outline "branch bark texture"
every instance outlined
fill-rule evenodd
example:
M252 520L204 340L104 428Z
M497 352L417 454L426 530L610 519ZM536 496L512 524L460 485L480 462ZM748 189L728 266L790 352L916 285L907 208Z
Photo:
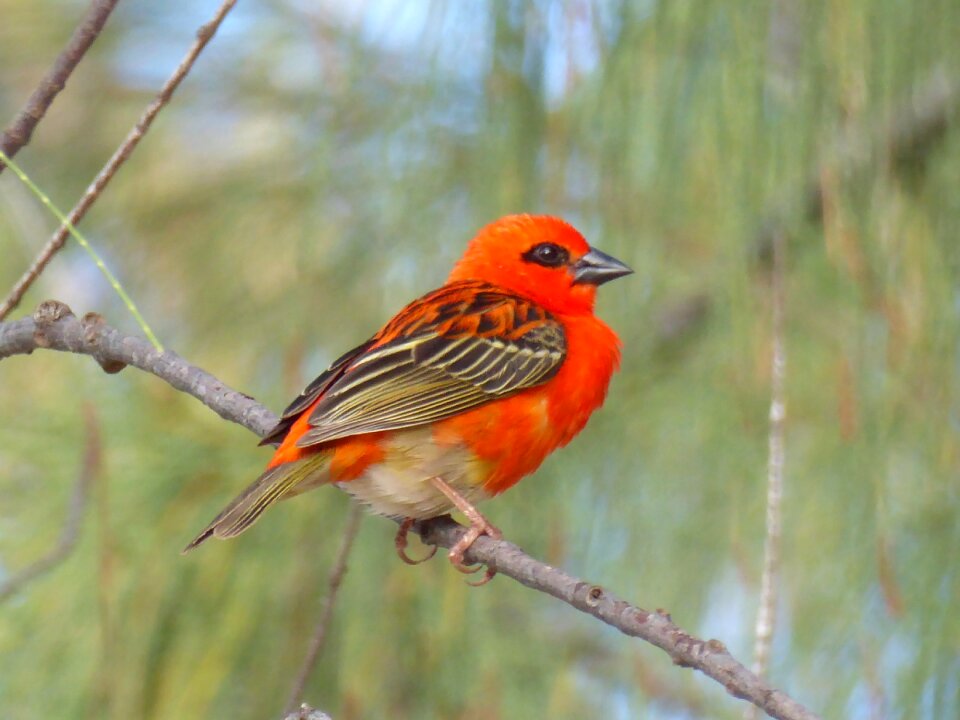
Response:
M223 418L242 425L262 437L275 423L278 417L250 397L230 388L209 373L188 363L175 353L169 351L159 352L145 339L128 335L107 325L99 315L90 312L79 320L66 305L57 301L46 301L39 306L33 317L0 324L0 360L12 355L27 354L39 348L91 355L108 374L118 372L128 365L133 366L159 377L177 389L192 395Z
M698 639L677 626L666 612L645 610L620 599L602 587L583 580L534 559L510 542L480 537L465 555L468 562L482 563L532 589L546 593L624 633L642 639L664 650L677 665L699 670L724 686L731 695L749 701L778 720L815 720L819 717L782 691L776 690L734 658L720 641ZM129 364L159 377L178 389L193 395L223 418L241 424L262 437L272 425L277 417L250 397L231 389L208 373L191 365L171 351L158 352L144 339L131 337L108 325L95 313L78 320L65 304L49 300L40 306L33 317L0 324L0 359L40 348L90 355L108 372L117 372ZM450 548L467 530L447 516L420 523L416 529L426 543Z
M147 107L126 137L88 187L80 199L67 216L68 223L61 224L44 246L32 264L18 281L0 307L0 320L4 319L19 303L26 292L47 266L53 257L64 245L70 233L70 227L78 224L120 168L124 164L151 126L157 115L167 104L182 81L190 71L198 57L238 0L224 0L212 19L198 29L194 43L154 99Z
M87 51L99 35L119 0L94 0L83 19L74 31L69 41L57 58L53 65L30 96L25 105L5 130L0 138L0 147L7 156L12 158L22 147L29 143L34 129L43 117L55 98L65 86L68 79ZM0 160L0 173L7 166Z

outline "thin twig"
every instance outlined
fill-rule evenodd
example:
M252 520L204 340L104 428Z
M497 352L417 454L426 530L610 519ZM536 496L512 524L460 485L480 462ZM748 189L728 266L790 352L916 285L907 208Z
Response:
M48 241L32 264L18 281L0 307L0 320L6 317L19 303L23 296L53 257L63 246L69 234L69 225L77 225L97 199L118 170L125 162L149 129L158 113L166 105L181 82L191 69L198 56L216 32L223 20L238 0L224 0L212 19L198 29L194 43L156 97L146 108L140 118L103 168L94 179L67 217L69 223L63 223Z
M0 147L7 156L12 157L24 146L28 144L35 128L59 93L65 86L68 79L89 48L98 37L118 0L93 0L84 17L74 31L69 41L28 99L24 106L0 136ZM0 173L5 167L4 163L0 162Z
M74 226L45 193L35 184L18 164L12 159L0 152L0 161L5 161L9 167L43 205L61 221L66 226L68 231L92 259L94 263L120 298L141 329L155 347L159 350L164 349L132 299L123 287L119 280L109 269L98 253L79 230Z
M309 677L325 645L339 589L347 568L347 563L363 514L360 505L353 504L343 531L342 539L327 581L328 590L323 604L318 622L306 656L292 688L283 714L288 715L296 711Z
M532 589L548 594L618 630L625 635L639 638L665 651L676 665L696 669L718 682L733 696L755 704L770 716L782 720L813 720L819 717L783 692L775 689L732 656L722 642L713 639L705 640L692 636L676 625L664 610L649 611L622 600L599 585L595 585L536 560L511 543L482 536L467 551L465 561L472 564L482 563ZM425 543L450 548L464 535L467 529L445 516L421 523L415 527Z
M108 373L120 372L128 364L160 377L177 389L194 396L225 419L241 424L262 437L278 420L274 414L248 396L230 388L210 374L188 363L171 351L158 352L146 339L127 335L105 324L101 316L90 312L78 321L67 305L56 301L46 301L40 305L32 317L12 322L0 322L0 360L14 354L27 354L40 347L92 355Z
M776 618L782 525L782 501L785 464L786 376L785 307L786 303L785 274L786 241L782 232L773 238L773 265L771 277L773 348L771 366L771 399L769 417L766 523L766 532L760 596L755 626L754 656L752 670L758 677L766 677ZM748 720L756 717L756 707L745 709L744 718Z
M295 708L292 712L285 714L284 720L331 720L330 716L322 711L314 708L304 703L299 708Z
M617 598L604 589L538 561L507 541L480 537L466 553L467 564L482 563L528 587L550 595L624 633L642 639L664 650L676 665L697 669L721 684L730 694L753 703L778 720L816 720L817 715L769 684L735 659L720 641L695 638L674 624L667 613L646 611ZM130 364L160 377L178 389L188 392L226 419L243 425L263 437L277 420L275 415L252 399L225 386L222 382L171 352L158 352L144 339L130 336L105 324L99 316L89 315L80 322L63 303L48 301L40 306L33 317L0 324L0 358L44 348L89 355L111 372ZM468 530L446 516L419 524L417 530L426 543L451 548Z
M80 471L72 494L66 519L58 541L48 553L12 576L0 585L0 602L7 600L32 581L53 569L70 556L79 541L83 518L92 486L100 472L102 455L99 427L97 419L91 406L84 404L85 444Z

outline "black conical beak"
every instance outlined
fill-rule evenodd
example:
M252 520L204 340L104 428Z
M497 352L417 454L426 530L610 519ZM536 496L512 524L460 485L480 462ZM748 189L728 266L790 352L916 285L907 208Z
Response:
M592 284L597 286L620 277L633 273L632 269L617 259L595 248L592 248L572 266L574 278L574 283Z

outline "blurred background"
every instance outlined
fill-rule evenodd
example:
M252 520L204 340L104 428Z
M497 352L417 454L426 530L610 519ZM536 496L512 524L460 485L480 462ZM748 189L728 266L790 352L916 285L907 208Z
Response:
M953 0L595 1L484 2L251 0L239 3L159 121L81 225L166 346L277 411L333 358L366 338L402 304L439 284L475 229L505 212L532 211L561 215L638 272L600 292L599 313L624 340L623 366L605 406L579 438L532 477L484 509L509 538L533 554L650 609L665 608L688 631L720 640L749 663L763 547L771 345L770 236L777 230L787 237L786 318L788 419L781 600L771 664L772 681L828 718L942 718L960 717L960 136L954 113L960 79L960 4ZM78 546L65 562L0 604L0 713L5 717L278 718L316 621L349 506L344 494L326 488L277 507L243 537L181 557L178 551L267 461L253 436L153 377L132 369L109 377L87 358L42 352L0 362L0 582L56 544L79 476L93 476ZM395 558L392 522L367 516L363 522L323 655L306 689L306 699L342 720L350 718L738 718L744 707L706 677L673 667L663 653L504 578L475 590L441 558L411 569ZM124 0L17 160L62 209L71 207L184 53L216 2ZM13 118L88 7L82 0L0 0L0 124ZM70 240L13 317L52 297L134 333L138 328L86 255ZM9 170L0 175L0 292L6 293L57 225Z

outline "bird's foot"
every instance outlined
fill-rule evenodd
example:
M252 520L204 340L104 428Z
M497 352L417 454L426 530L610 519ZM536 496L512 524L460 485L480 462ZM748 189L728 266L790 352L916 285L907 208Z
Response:
M414 565L419 564L431 559L437 553L437 546L431 546L428 553L425 557L418 559L411 558L406 552L408 545L408 535L409 531L416 521L414 518L408 517L401 522L395 537L395 547L398 555L403 562L409 565Z
M454 545L447 554L452 565L459 571L466 574L471 574L480 570L481 565L467 565L464 560L464 554L482 534L497 540L502 539L502 532L493 525L477 510L475 506L441 478L433 477L429 481L452 502L454 506L464 514L470 522L470 526L465 534ZM484 577L476 582L469 582L470 585L479 586L487 583L497 574L494 569L487 567Z
M487 519L478 512L479 523L471 517L471 524L467 531L454 545L448 553L448 558L455 569L465 574L472 574L477 572L482 568L480 564L472 565L465 563L464 554L481 535L485 535L495 540L503 539L501 531L486 520ZM476 582L467 581L469 585L478 586L486 584L496 575L496 570L487 566L484 576Z

